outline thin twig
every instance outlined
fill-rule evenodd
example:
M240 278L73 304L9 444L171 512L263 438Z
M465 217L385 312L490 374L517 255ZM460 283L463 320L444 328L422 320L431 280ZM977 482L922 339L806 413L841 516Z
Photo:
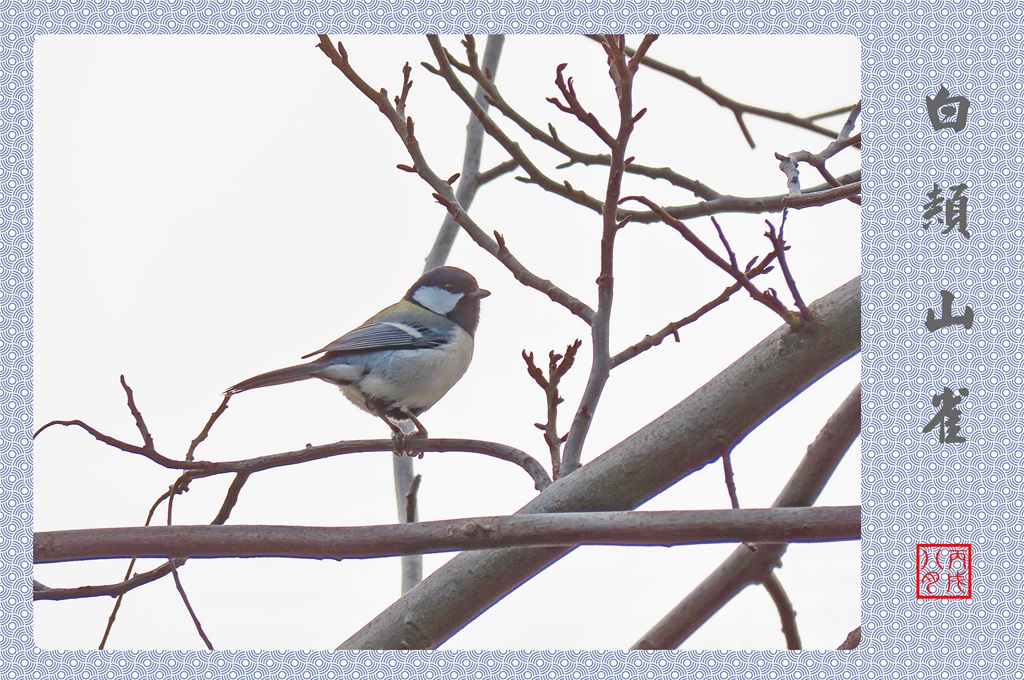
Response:
M126 394L128 407L134 418L138 429L142 437L145 449L155 452L155 446L154 441L141 413L134 400L134 395L123 374L120 377L120 382Z
M710 220L715 228L721 242L725 248L729 257L730 262L734 268L738 269L738 263L737 258L728 241L717 219L713 215Z
M739 509L740 505L735 481L731 458L731 451L724 451L721 457L723 465L724 478L732 509ZM753 543L747 542L743 543L751 552L756 552L757 548Z
M211 415L206 424L197 437L193 439L185 456L185 460L189 462L194 461L194 453L199 444L206 440L214 424L225 411L226 411L231 394L225 392L222 402L218 407Z
M743 287L738 281L729 286L718 296L701 307L690 315L669 324L655 333L647 335L640 341L612 356L612 364L613 368L633 358L646 350L661 344L667 337L672 336L677 343L681 341L678 331L685 326L691 324L713 309L723 304L730 299L731 295ZM770 263L777 257L773 252L764 256L760 262L744 271L749 280L774 270Z
M805 116L805 119L812 121L847 113L852 110L855 104L852 104L839 107L826 111Z
M103 649L108 638L124 595L129 591L164 577L186 562L184 558L170 560L150 571L131 576L137 560L133 557L130 561L123 580L114 584L95 586L83 586L68 588L48 588L35 592L34 598L40 600L52 600L73 599L82 597L113 596L117 598L108 619L107 625L98 648ZM241 473L236 475L227 492L221 508L211 524L220 525L225 523L237 499L241 488L249 477L249 473ZM180 485L180 478L153 503L147 515L144 526L149 526L157 509L162 502L171 499Z
M59 588L43 587L34 589L33 600L57 600L74 599L107 596L118 598L108 620L108 624L98 649L103 649L110 632L120 601L120 596L129 591L157 580L169 574L173 563L177 565L183 564L186 560L180 559L166 562L152 570L135 575L115 584L82 586L67 588Z
M565 439L557 433L557 408L564 400L559 393L558 384L574 363L576 354L583 342L578 339L568 346L564 355L550 351L547 378L535 362L533 353L522 352L522 356L527 365L528 373L545 393L547 419L545 423L534 423L536 427L544 432L544 439L548 446L552 464L552 478L556 479L560 476L561 460L561 446Z
M169 561L171 572L175 585L177 591L199 635L206 645L209 650L213 650L213 645L206 634L195 612L185 591L178 572L177 565L174 560ZM167 517L166 519L167 527L173 527L173 503L177 484L171 486L171 494L168 498L167 507Z
M182 584L176 567L173 561L169 563L172 565L171 570L176 589L192 620L197 632L209 650L213 650L214 646L205 632L202 625L191 604Z
M773 569L763 581L763 585L771 597L780 616L781 626L789 650L801 650L802 646L796 620L796 614L791 601Z
M202 467L203 463L194 463L179 461L165 457L153 450L128 443L102 433L80 420L57 420L51 421L42 426L34 433L33 438L37 437L43 432L54 425L80 427L99 441L117 449L130 453L141 455L164 467L175 469L196 469Z
M238 499L242 488L249 478L250 473L237 473L229 486L224 499L218 513L211 523L216 525L225 524Z
M740 509L734 477L734 473L731 461L731 456L729 452L725 452L722 456L723 468L726 486L730 499L732 509Z
M388 119L404 144L412 159L415 172L434 189L436 198L449 210L455 220L479 246L496 257L521 283L545 294L551 299L585 321L589 324L594 312L584 303L561 289L550 281L541 278L526 268L506 250L500 249L498 244L479 227L468 215L449 184L434 173L427 162L415 137L411 120L400 115L391 104L385 90L376 91L364 81L352 67L343 46L340 42L335 46L327 35L320 34L318 46L347 79L369 98ZM468 104L475 115L481 116L486 128L488 118L456 77L450 85ZM431 46L439 60L441 70L451 71L443 50L436 36L428 36Z
M642 65L677 79L698 90L720 105L731 110L751 148L755 147L752 137L743 120L744 113L772 119L834 138L837 133L814 123L814 118L800 117L795 115L745 104L732 99L705 84L700 77L693 76L683 70L645 56L642 60ZM587 35L593 40L600 42L601 36ZM633 55L635 51L627 47L625 53ZM821 113L815 117L821 118Z
M113 586L85 587L65 589L50 589L58 594L53 597L43 598L37 594L35 599L68 599L80 596L84 597L95 596L91 594L68 594L74 592L116 595L116 599L108 618L98 649L104 649L114 624L125 593L134 588L156 580L169 573L171 565L166 564L159 568L133 577L132 575L137 559L132 557L128 565L122 582ZM171 491L164 491L151 506L144 522L144 526L150 525L160 504L171 497ZM126 586L121 588L115 586Z
M488 170L478 173L477 180L478 186L482 186L487 183L496 179L510 172L519 167L518 163L514 159L509 159L499 164Z
M699 239L685 224L669 215L659 206L648 198L641 196L630 196L622 199L623 202L630 200L638 201L647 205L662 218L663 222L677 231L681 235L708 259L739 282L756 301L760 302L780 316L786 323L795 328L799 328L802 324L802 318L785 307L778 298L763 292L751 283L749 277L737 267L725 260Z
M791 196L799 196L801 192L798 165L802 161L817 169L828 184L833 187L843 186L841 182L832 176L826 167L827 160L849 146L860 146L860 134L851 136L852 131L861 110L861 105L859 101L852 109L845 124L834 140L827 145L822 151L813 154L805 150L795 152L785 155L776 152L775 156L780 162L780 168L785 174L787 178L787 188ZM859 195L847 197L852 201L859 204Z
M478 84L486 89L488 102L531 137L566 156L569 160L559 165L558 170L577 164L588 166L593 165L610 165L611 159L610 154L595 154L583 152L568 145L558 136L553 125L548 126L549 133L544 131L523 116L503 97L493 79L489 78L486 69L481 69L474 59L469 58L466 63L461 63L449 55L449 61L454 68L472 77ZM691 192L696 196L708 200L716 198L721 195L699 181L688 178L667 167L658 168L632 163L625 169L627 173L643 176L653 179L662 179ZM531 179L531 183L537 183L547 190L563 186L553 182L548 187L546 182ZM591 198L599 211L601 202Z
M810 316L810 311L800 294L786 260L785 253L789 248L785 241L783 232L788 211L783 211L782 219L777 234L773 224L769 221L765 220L769 230L766 234L772 245L785 280L796 305L802 316L808 320Z

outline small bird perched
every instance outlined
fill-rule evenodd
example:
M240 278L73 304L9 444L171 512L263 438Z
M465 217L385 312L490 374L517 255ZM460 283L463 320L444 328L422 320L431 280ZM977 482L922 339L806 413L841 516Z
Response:
M245 380L227 389L226 395L256 388L315 378L337 385L343 394L358 407L382 419L389 425L397 442L403 443L409 437L427 438L427 431L417 418L444 396L466 372L473 354L474 334L479 322L480 300L491 293L481 288L473 276L459 268L444 266L430 270L414 283L401 301L382 310L359 326L320 349L302 357L322 356L308 363L274 370ZM397 421L410 421L416 426L416 432L406 433Z

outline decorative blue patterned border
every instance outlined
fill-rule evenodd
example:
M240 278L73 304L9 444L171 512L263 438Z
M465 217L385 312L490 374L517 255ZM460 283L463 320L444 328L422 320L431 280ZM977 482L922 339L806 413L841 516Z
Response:
M0 83L3 102L0 206L3 220L0 335L3 339L2 404L3 515L0 620L4 634L0 663L4 677L222 677L252 677L256 668L266 677L501 677L771 678L926 677L1020 677L1024 670L1022 645L1021 516L1022 245L1024 36L1024 5L1018 2L730 2L498 2L269 2L1 1L3 66ZM863 644L857 652L526 652L346 653L285 651L191 652L65 652L34 649L31 623L32 164L32 43L43 33L323 33L521 32L855 33L861 39L863 60L864 449ZM974 546L974 599L940 606L914 600L914 544L947 535L949 529ZM970 182L973 237L969 241L919 229L922 198L934 183ZM967 445L943 447L918 431L929 416L931 392L969 382ZM958 352L943 358L951 336L923 330L924 310L937 306L934 287L940 284L975 305L975 329ZM971 98L971 122L963 133L929 128L923 101L941 82Z

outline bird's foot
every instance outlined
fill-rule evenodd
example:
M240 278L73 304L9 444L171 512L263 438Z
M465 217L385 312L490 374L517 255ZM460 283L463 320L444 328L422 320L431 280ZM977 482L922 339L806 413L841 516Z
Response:
M393 451L396 456L408 455L422 459L424 455L424 451L422 445L427 439L425 432L415 431L411 433L399 432L392 432L393 447Z

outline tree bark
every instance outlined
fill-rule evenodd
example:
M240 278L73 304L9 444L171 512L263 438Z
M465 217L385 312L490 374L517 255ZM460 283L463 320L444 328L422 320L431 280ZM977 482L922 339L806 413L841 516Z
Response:
M518 512L523 513L630 510L727 452L768 417L819 378L860 350L860 280L859 276L811 305L812 320L797 332L785 324L684 401L574 473L555 482ZM571 550L560 548L514 548L459 554L344 642L338 649L430 649L438 646L495 603Z

